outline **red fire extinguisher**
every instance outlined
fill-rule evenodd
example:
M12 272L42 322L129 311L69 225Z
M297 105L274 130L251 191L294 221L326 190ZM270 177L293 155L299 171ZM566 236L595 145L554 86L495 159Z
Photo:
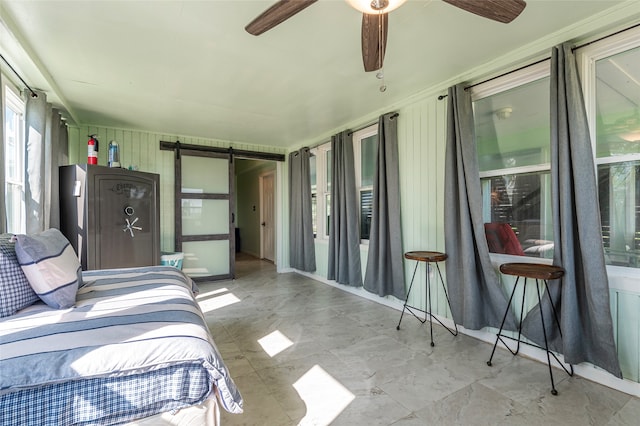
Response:
M98 164L98 157L99 143L95 135L89 135L88 146L88 155L87 164L91 164L96 165Z

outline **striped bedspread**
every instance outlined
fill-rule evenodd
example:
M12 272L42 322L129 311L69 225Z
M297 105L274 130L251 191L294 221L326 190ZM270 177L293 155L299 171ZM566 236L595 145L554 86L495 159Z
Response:
M0 321L0 425L18 425L115 424L200 403L215 395L226 410L233 413L242 413L242 399L208 331L203 315L192 294L192 281L176 268L159 266L151 267L83 272L83 286L78 291L76 307L68 309L56 310L38 303Z

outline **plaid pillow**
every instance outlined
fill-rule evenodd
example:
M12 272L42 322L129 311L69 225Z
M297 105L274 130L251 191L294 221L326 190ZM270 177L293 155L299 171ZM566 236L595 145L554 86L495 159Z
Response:
M64 235L58 229L52 228L37 234L23 235L17 235L16 252L20 265L30 284L40 298L49 306L58 309L65 309L75 305L77 289L82 282L81 271L81 266L74 250Z
M0 317L4 317L12 315L17 311L31 305L40 299L38 297L29 284L27 279L18 262L15 250L15 243L11 241L13 234L0 234Z

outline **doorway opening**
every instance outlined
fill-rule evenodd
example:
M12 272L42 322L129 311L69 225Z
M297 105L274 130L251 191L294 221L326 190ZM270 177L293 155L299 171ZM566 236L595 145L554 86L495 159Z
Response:
M276 161L237 158L235 167L236 193L236 257L241 260L248 255L255 258L264 260L276 264L276 175Z

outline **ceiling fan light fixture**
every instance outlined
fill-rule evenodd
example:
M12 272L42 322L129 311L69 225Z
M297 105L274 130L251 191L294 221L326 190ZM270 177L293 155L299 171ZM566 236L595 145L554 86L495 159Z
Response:
M349 5L355 9L363 13L367 14L388 13L396 9L406 2L406 0L345 0Z

